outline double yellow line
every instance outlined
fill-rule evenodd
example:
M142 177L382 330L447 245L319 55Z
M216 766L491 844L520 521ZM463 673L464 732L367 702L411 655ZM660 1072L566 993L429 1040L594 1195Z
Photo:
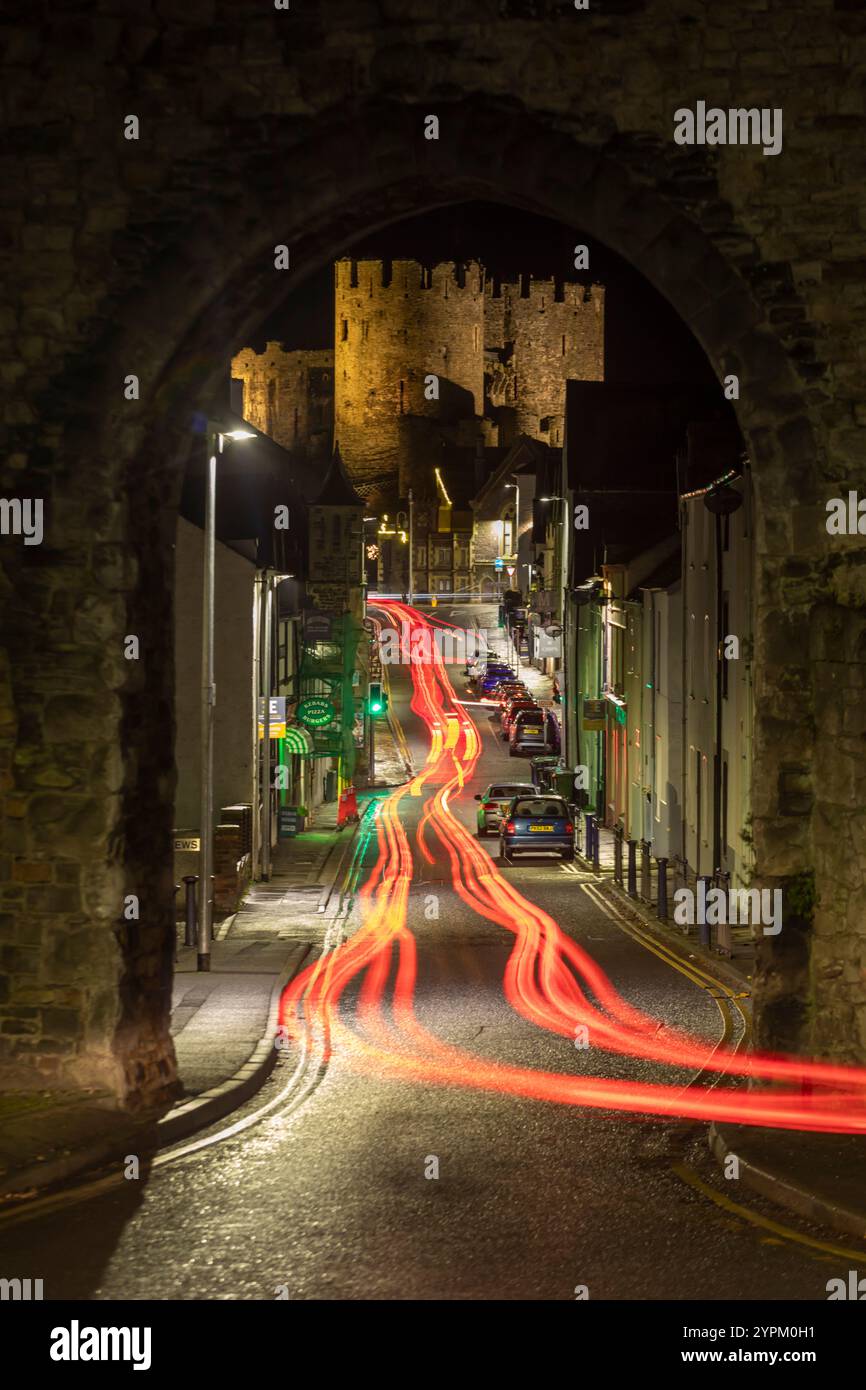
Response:
M743 1022L740 1036L733 1043L733 1051L739 1051L747 1045L751 1031L751 1017L741 1001L749 997L749 991L737 991L692 960L686 960L670 946L626 918L625 914L606 899L595 883L584 882L581 886L597 907L630 937L699 988L707 991L718 1007L723 1022L723 1034L713 1050L729 1045L734 1037L736 1016ZM694 1084L704 1072L699 1072L690 1084Z
M736 991L692 960L685 960L677 951L628 919L618 907L608 902L595 883L583 882L581 886L600 910L633 939L697 986L710 992L722 1016L725 1031L716 1048L728 1042L733 1030L734 1011L740 1015L744 1028L732 1051L744 1050L751 1035L751 1015L741 1001L750 997L747 991ZM831 1256L863 1261L866 1251L834 1245L806 1235L740 1204L706 1182L687 1163L677 1162L671 1165L671 1171L682 1181L723 1211L748 1223L763 1233L763 1242L772 1242L774 1238L792 1242L803 1247L819 1260ZM701 1070L689 1081L688 1086L694 1086L703 1074ZM716 1082L721 1078L722 1073L715 1073Z

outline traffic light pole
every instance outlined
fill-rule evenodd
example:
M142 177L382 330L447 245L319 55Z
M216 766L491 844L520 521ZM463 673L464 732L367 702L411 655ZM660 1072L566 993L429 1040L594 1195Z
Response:
M369 734L368 764L369 770L369 780L371 785L375 782L375 721L368 708L367 715Z

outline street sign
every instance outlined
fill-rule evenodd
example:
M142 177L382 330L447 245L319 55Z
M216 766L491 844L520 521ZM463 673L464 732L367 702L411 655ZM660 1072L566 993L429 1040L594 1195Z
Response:
M333 702L325 696L313 696L300 701L296 712L296 716L299 722L312 729L322 728L330 724L334 719L336 712Z
M199 835L177 835L174 839L174 853L189 852L200 852L201 842Z
M276 696L269 699L269 737L273 739L284 738L286 734L286 696ZM258 701L258 739L264 739L264 696L259 696Z
M506 567L506 572L510 578L515 574L515 567L513 566Z
M494 567L497 572L501 572L504 567L504 561L502 557L496 557L494 561Z
M584 699L583 708L582 728L587 731L603 731L606 726L606 720L605 701L601 699L597 700Z
M278 810L278 839L295 837L299 833L301 818L298 808L281 806Z

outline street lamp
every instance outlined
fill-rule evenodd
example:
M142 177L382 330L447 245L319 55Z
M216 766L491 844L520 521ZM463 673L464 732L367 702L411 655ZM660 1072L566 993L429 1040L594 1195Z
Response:
M200 907L198 924L197 969L204 972L210 969L210 949L213 909L211 878L213 870L213 771L215 690L214 671L214 581L216 481L217 457L222 453L225 440L240 440L255 437L255 432L248 430L221 430L215 422L207 420L207 457L205 487L205 512L203 572L201 683L200 886Z
M513 542L514 548L513 554L519 558L519 523L520 491L519 484L515 481L503 484L507 488L515 490L515 521Z

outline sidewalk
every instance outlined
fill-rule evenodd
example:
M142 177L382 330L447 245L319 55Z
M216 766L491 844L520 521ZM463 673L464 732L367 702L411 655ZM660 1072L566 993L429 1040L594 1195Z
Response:
M284 986L315 954L339 898L339 886L350 864L357 825L336 829L337 803L317 808L314 826L295 839L280 841L274 849L270 882L253 886L237 913L216 925L210 972L196 971L197 949L183 946L183 923L179 921L171 1023L182 1095L162 1116L131 1117L115 1110L108 1096L53 1093L0 1096L0 1194L20 1198L100 1166L117 1163L125 1154L150 1152L208 1126L240 1105L260 1088L276 1063L278 1053L273 1044L278 1001Z
M721 1166L731 1154L739 1160L739 1182L809 1221L866 1240L866 1139L859 1136L808 1133L747 1126L710 1124L708 1135L710 1150ZM648 898L634 898L614 880L614 834L602 827L599 836L599 884L606 882L615 899L661 939L688 958L696 959L729 982L751 992L756 947L749 928L734 928L730 957L700 942L697 926L685 927L673 924L673 882L668 881L668 922L657 919L657 871L653 868ZM640 853L637 857L637 887L641 893ZM585 844L585 822L581 828L580 844ZM627 884L627 860L624 854L623 875Z

